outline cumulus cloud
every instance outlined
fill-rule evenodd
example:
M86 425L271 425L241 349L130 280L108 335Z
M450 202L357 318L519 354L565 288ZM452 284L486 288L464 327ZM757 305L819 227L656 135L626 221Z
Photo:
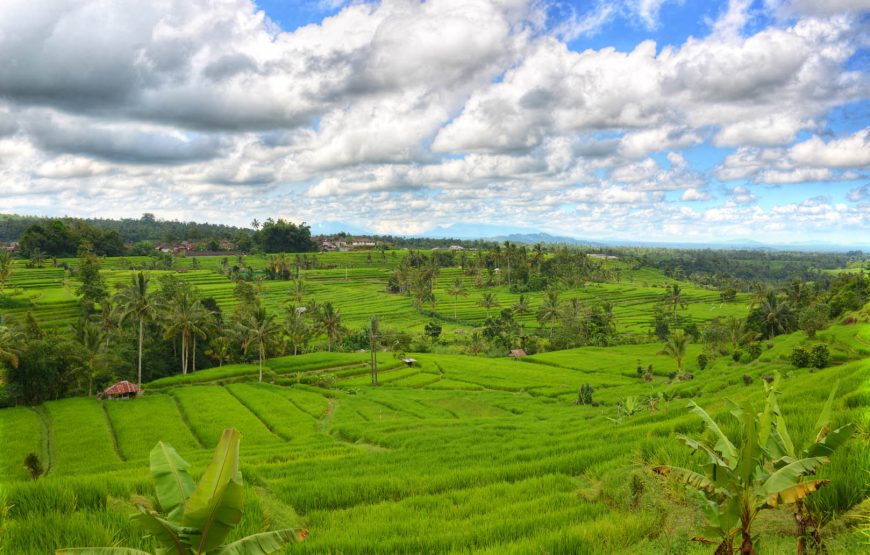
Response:
M53 202L66 213L132 215L148 210L170 217L250 220L249 213L308 220L340 220L386 232L418 232L436 223L504 221L562 232L673 234L733 233L753 229L782 230L819 210L838 226L865 226L866 190L854 189L846 207L817 200L777 211L762 209L746 183L775 185L865 178L869 163L870 127L853 133L829 133L830 110L870 96L868 73L849 61L867 43L861 2L844 0L826 3L769 0L764 7L734 0L721 8L707 33L664 46L645 39L629 48L577 48L587 36L599 36L619 17L638 30L661 28L664 0L589 3L582 10L546 0L389 0L329 4L335 15L297 29L280 30L252 0L43 1L8 0L0 4L0 177L5 208L37 211ZM745 25L760 8L775 17L763 27ZM719 158L699 161L711 145ZM720 190L714 181L745 181Z

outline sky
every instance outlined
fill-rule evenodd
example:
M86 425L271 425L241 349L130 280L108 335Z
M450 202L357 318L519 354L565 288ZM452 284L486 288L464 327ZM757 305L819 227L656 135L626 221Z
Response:
M870 246L870 0L624 0L620 1L510 0L385 0L377 2L326 0L3 0L0 4L0 213L88 217L137 217L148 211L162 218L242 225L269 217L309 223L315 231L342 228L388 234L436 234L443 228L532 230L592 240L707 242L747 239L776 244L813 241Z

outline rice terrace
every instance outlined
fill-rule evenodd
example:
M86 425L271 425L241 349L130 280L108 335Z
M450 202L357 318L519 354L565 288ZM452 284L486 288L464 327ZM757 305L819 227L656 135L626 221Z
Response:
M860 0L4 0L0 2L0 555L870 555L870 2Z

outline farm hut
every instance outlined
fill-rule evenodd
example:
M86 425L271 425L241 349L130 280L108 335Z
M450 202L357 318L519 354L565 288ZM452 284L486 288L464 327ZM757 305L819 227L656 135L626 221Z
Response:
M404 358L403 361L408 367L412 367L417 363L416 359L412 358Z
M508 356L510 357L517 358L524 357L526 356L526 352L522 349L514 349L512 350L511 350Z
M121 399L134 398L143 392L143 389L136 385L125 380L126 381L119 381L103 391L104 396L109 399Z

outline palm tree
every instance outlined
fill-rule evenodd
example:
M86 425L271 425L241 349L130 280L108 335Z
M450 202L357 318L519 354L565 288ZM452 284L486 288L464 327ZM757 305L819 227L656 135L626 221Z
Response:
M755 342L759 334L757 332L746 329L744 321L732 316L726 320L725 327L728 339L731 344L732 351L736 351L739 345Z
M194 293L189 290L181 289L171 301L165 319L165 328L164 339L171 339L180 335L181 341L182 374L188 374L188 367L189 353L191 344L197 337L205 339L207 336L206 331L210 313L203 306L200 300L195 298Z
M13 257L10 251L2 250L4 251L0 251L0 297L2 297L4 288L6 283L11 276L14 270Z
M18 368L20 354L21 354L19 347L24 335L17 329L8 325L4 325L0 321L0 362L5 362L14 368Z
M107 347L104 338L106 334L99 322L86 319L82 319L76 325L72 326L72 330L74 338L81 348L81 352L77 357L82 366L81 369L86 373L88 381L88 397L92 396L93 392L93 380L98 369L104 361Z
M543 325L550 324L550 332L549 336L552 340L554 333L554 325L560 315L560 309L559 294L557 290L550 288L547 292L544 300L537 313L537 320Z
M683 360L689 340L688 336L681 330L676 330L669 336L662 349L658 354L665 354L676 358L679 372L683 371L682 364Z
M305 282L301 279L296 279L294 284L290 291L292 299L297 303L301 305L303 302L306 291Z
M687 306L682 296L682 292L680 286L674 282L673 284L669 285L664 296L664 304L671 307L673 315L674 325L677 326L677 312L678 308L684 308Z
M771 290L761 302L760 306L768 332L768 338L772 338L776 336L777 332L785 332L788 324L788 319L791 313L788 303L779 299L775 292Z
M500 304L494 294L490 292L485 292L480 299L477 304L482 307L485 308L487 317L489 317L490 309L500 306Z
M289 305L286 311L286 316L284 326L284 331L285 337L293 346L293 354L297 355L299 351L299 347L306 345L312 334L311 327L306 324L305 317L305 311L304 307L297 307Z
M222 367L223 362L230 360L232 353L232 342L229 336L223 335L214 336L209 343L209 347L206 351L206 355L219 362L219 367Z
M237 324L242 340L242 346L245 353L253 346L257 349L259 360L259 381L262 382L263 374L263 365L268 349L276 343L281 331L279 326L274 317L268 314L264 308L260 307L251 312L248 317Z
M148 290L150 278L141 271L131 276L131 282L122 287L116 297L119 313L119 324L125 320L131 318L138 321L139 328L138 341L138 384L141 388L142 378L142 358L144 338L144 326L146 321L152 320L156 317L158 308L154 297Z
M373 386L378 386L378 381L377 354L377 350L379 343L379 319L377 316L373 316L370 321L369 335L370 343L371 367L371 377Z
M531 312L531 307L527 300L525 296L521 294L517 302L513 305L512 310L517 316L521 317Z
M341 323L341 315L339 310L334 308L332 302L326 302L321 308L319 318L328 339L328 351L331 351L332 344L339 340L344 329Z
M468 295L468 291L465 286L461 278L457 276L454 280L452 284L448 289L447 292L449 295L454 297L454 320L458 319L457 318L457 305L459 296L464 297Z

